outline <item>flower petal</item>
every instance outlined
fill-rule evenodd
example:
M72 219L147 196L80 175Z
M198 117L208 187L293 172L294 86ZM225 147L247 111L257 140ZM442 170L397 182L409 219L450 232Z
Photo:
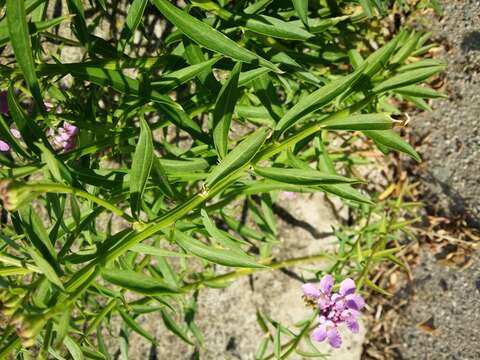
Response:
M302 286L302 289L305 297L314 299L318 299L320 295L320 291L312 284L308 283Z
M363 297L357 294L351 294L346 296L346 304L348 308L353 309L358 311L362 309L365 305L365 301L364 301Z
M21 137L22 137L20 133L15 127L11 127L10 130L11 134L17 139L21 139Z
M0 151L2 152L6 152L10 150L10 145L4 141L2 140L0 140Z
M335 326L327 331L327 335L328 341L331 346L335 348L340 348L342 344L342 340L339 332L337 328Z
M355 284L353 280L349 278L347 278L341 282L340 287L339 293L344 296L354 293L356 288Z
M320 295L318 302L318 306L320 310L323 310L328 308L332 303L331 299L328 296Z
M327 329L326 325L320 325L312 331L312 339L318 342L320 342L324 341L327 337Z
M327 274L321 279L320 284L320 288L321 292L327 295L330 295L332 289L334 284L334 280L332 276L329 274Z
M359 331L359 324L356 318L352 316L347 321L346 319L346 324L349 330L353 333L358 333Z

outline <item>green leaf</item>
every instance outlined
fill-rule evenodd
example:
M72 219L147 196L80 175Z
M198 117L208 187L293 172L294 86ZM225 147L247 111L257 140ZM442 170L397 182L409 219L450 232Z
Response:
M400 37L397 36L379 49L377 50L367 57L368 58L364 61L368 63L364 73L367 77L371 78L377 73L385 67L396 48Z
M168 257L183 257L187 256L185 254L171 251L149 245L143 244L138 244L133 247L129 250L131 251L142 254L155 256Z
M39 154L41 153L35 143L40 140L44 138L41 130L36 123L25 114L16 98L14 91L13 84L11 84L8 89L7 96L8 106L10 114L14 121L16 127L22 136L22 138L28 146L29 149Z
M201 211L202 222L209 235L213 238L212 240L217 243L226 248L230 248L230 249L243 252L240 247L240 242L232 240L227 234L218 229L213 221L209 217L207 212L203 208Z
M5 140L8 144L10 144L15 151L20 155L28 159L30 156L21 145L20 141L13 136L10 129L2 115L0 113L0 132L1 138Z
M385 290L380 287L371 281L370 279L366 278L365 281L365 283L368 287L377 292L388 297L394 296L392 294Z
M418 61L407 64L397 68L395 72L402 72L419 69L422 68L426 68L434 66L446 66L445 62L435 59L424 59L419 61Z
M70 172L63 162L59 161L51 151L42 144L38 143L37 145L42 153L42 161L44 161L53 177L57 182L62 183L67 182L68 184L72 184L73 180Z
M306 27L308 28L308 0L292 0L293 5L298 16Z
M409 155L418 162L422 161L419 154L407 143L400 138L401 137L391 130L372 130L370 131L363 131L364 134L373 140L378 144L385 147L405 153Z
M393 122L391 117L387 114L361 114L346 117L334 118L328 118L325 120L320 122L321 127L325 129L334 130L346 130L350 131L365 130L385 130L393 128Z
M136 272L128 270L112 269L106 269L102 271L102 276L106 281L126 289L146 295L157 295L174 294L179 293L179 290L158 279Z
M173 333L188 344L193 345L195 345L193 343L188 337L186 333L170 316L165 310L161 310L161 312L162 318L166 327Z
M66 20L71 18L68 16L62 16L64 17L59 17L49 20L43 21L39 21L31 23L29 27L29 31L30 37L40 32L47 30L60 24ZM10 40L10 35L7 23L0 22L0 46L6 45Z
M305 185L311 186L312 185L335 184L342 183L357 183L361 180L348 178L342 176L323 173L312 169L300 169L278 168L269 168L255 167L255 173L268 179L290 184Z
M35 263L48 280L59 287L60 289L64 289L63 285L58 276L54 268L50 264L49 262L44 259L41 253L37 250L31 247L26 247L27 252L32 258Z
M167 19L171 22L184 34L193 41L206 48L245 63L252 63L257 62L261 65L266 67L276 72L281 72L275 65L252 52L242 47L232 40L203 22L181 10L166 0L151 0L152 2Z
M277 136L279 136L303 117L321 108L351 87L359 80L367 63L364 63L364 65L357 69L354 73L331 82L305 97L301 98L281 119L278 123L276 127Z
M417 85L409 85L411 86L407 86L395 89L394 92L403 95L425 98L446 98L449 96L447 95L439 92L431 88L419 86Z
M25 2L17 0L7 0L6 5L6 14L11 44L18 64L32 93L33 96L39 109L43 109L43 99L35 70L35 66L31 48L28 25L27 24L27 16L25 10Z
M212 66L222 58L220 56L216 56L212 58L212 59L195 64L170 73L162 74L161 80L154 82L150 83L151 87L155 90L161 92L166 92L170 91L179 86L193 79L199 75L205 72L210 73Z
M245 18L241 17L240 18L245 24L245 28L253 32L272 37L287 40L291 40L304 41L314 37L314 35L292 22L287 22L274 17L263 15L258 15Z
M391 64L400 64L404 62L411 54L415 49L422 34L418 33L412 32L407 40L403 45L396 53L392 58L391 60Z
M213 114L213 137L215 146L220 158L224 158L227 154L228 150L228 136L230 128L232 116L235 106L239 96L238 81L242 65L239 61L234 67L227 82L223 85L217 98Z
M135 31L140 23L141 20L146 7L148 3L148 0L134 0L128 10L125 26L122 33L122 37L127 41L134 35Z
M102 86L106 85L110 86L117 91L130 95L134 95L147 100L155 102L161 112L167 116L168 120L189 133L196 139L209 144L210 139L203 133L197 123L192 120L185 112L182 107L166 95L162 94L155 90L147 83L142 83L125 75L120 71L104 69L102 65L96 66L86 66L82 64L47 64L42 66L40 73L44 75L70 74L75 77L95 83Z
M374 87L373 92L378 94L386 91L394 89L403 87L417 83L427 79L433 75L443 70L445 66L435 66L427 68L422 68L414 70L407 71L400 74L394 76L386 80Z
M65 346L74 360L83 360L84 356L81 348L71 337L67 336L66 335L63 341L63 342Z
M157 342L155 338L150 334L142 327L125 311L120 307L116 307L121 316L127 326L140 335L148 340L153 344L157 344Z
M138 216L141 206L142 197L153 163L153 143L151 131L148 124L144 118L142 117L140 121L140 134L137 146L132 161L132 168L130 174L130 197L132 212L134 216Z
M205 182L207 186L211 186L224 177L233 173L246 166L259 150L266 140L268 134L266 129L261 128L249 136L233 149L213 170L208 176Z
M222 249L211 246L207 246L198 240L191 237L179 231L175 231L174 235L174 239L177 244L187 252L217 264L233 267L254 268L264 268L265 266L257 263L253 257L230 249Z

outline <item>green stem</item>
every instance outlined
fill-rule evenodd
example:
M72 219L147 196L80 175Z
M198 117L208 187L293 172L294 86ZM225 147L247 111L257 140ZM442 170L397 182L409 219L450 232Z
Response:
M270 263L266 262L263 264L268 266L264 268L244 268L233 271L220 275L206 279L201 280L187 285L181 288L184 291L190 291L195 290L202 287L206 284L211 283L211 284L221 282L231 281L242 276L246 276L258 272L267 271L308 263L314 262L318 260L323 259L329 256L325 254L318 254L318 255L293 258L277 262Z

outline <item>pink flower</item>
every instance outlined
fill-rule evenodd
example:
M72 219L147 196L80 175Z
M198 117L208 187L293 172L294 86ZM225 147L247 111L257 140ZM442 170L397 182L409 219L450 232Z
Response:
M310 304L314 304L319 310L319 325L312 333L312 338L316 341L320 342L327 340L330 345L335 348L341 347L342 341L338 328L340 325L345 324L352 333L359 333L359 328L358 317L365 304L363 297L356 293L356 287L354 281L348 277L340 283L339 292L331 294L334 283L333 276L327 274L320 280L319 289L312 284L303 284L304 299Z
M0 152L8 152L10 149L10 145L4 141L0 139Z
M51 128L47 131L47 136L51 137L51 140L57 149L62 150L66 152L70 151L74 149L77 143L77 139L79 131L77 127L67 122L64 122L63 126L56 131Z
M21 139L22 137L20 132L19 132L13 125L10 129L11 134L17 139Z

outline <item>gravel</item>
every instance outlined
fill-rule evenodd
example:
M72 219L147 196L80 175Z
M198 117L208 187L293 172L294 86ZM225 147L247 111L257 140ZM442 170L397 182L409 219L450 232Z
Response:
M425 161L422 165L421 176L425 193L425 203L437 214L452 217L466 217L470 226L480 227L480 68L480 0L465 0L459 1L443 0L444 18L430 17L423 19L424 26L434 34L433 39L445 47L442 56L448 62L446 77L448 99L433 102L434 112L420 114L413 125L418 137L423 139L420 151Z

